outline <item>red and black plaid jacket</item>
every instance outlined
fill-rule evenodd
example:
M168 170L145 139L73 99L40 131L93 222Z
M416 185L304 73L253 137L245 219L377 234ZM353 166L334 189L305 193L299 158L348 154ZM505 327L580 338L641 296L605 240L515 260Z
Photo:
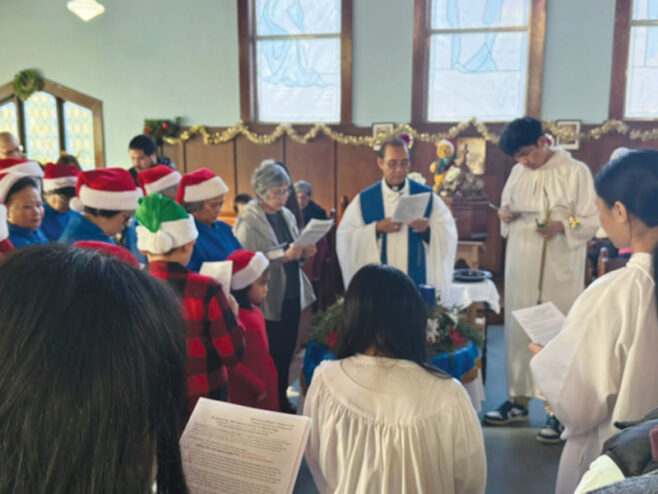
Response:
M190 415L200 396L226 401L228 390L228 380L225 366L236 366L244 355L244 329L237 321L219 284L211 278L188 270L179 263L163 261L154 261L149 264L150 274L170 284L183 301L184 315L187 325L186 341L187 353L187 378L188 412Z

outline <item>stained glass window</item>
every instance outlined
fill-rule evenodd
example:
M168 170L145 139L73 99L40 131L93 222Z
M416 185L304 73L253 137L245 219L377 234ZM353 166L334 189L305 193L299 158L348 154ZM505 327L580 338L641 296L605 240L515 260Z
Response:
M12 101L7 101L7 102L0 104L0 132L9 132L16 136L18 135L17 116L16 104Z
M530 0L432 0L430 54L428 81L428 108L427 115L429 121L457 121L466 120L474 116L482 120L505 121L521 116L525 113L526 87L528 59L528 27L530 8Z
M658 0L635 0L633 7L633 16L631 23L629 57L627 75L625 109L625 116L631 118L658 118L658 95L655 89L658 84Z
M64 127L66 151L70 154L76 156L82 168L86 170L94 168L95 164L93 124L93 115L92 110L68 101L63 104L64 116Z
M52 95L43 91L35 93L26 100L24 104L24 108L26 125L26 156L43 163L58 160L60 149L56 98Z
M258 120L265 122L336 122L340 121L341 93L341 0L255 0L256 22L256 83Z

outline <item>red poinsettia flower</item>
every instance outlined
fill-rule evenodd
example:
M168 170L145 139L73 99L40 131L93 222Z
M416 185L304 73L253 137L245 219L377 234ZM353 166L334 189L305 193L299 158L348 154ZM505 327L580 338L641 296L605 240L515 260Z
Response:
M148 126L145 126L144 129L143 128L145 134L150 134L152 129Z
M169 124L165 122L163 123L162 124L162 129L167 130L169 128Z
M326 339L330 349L331 349L336 345L338 338L338 332L335 328L333 331L326 336Z
M457 347L465 345L467 341L466 340L456 329L452 328L449 333L448 335L453 346L457 346Z

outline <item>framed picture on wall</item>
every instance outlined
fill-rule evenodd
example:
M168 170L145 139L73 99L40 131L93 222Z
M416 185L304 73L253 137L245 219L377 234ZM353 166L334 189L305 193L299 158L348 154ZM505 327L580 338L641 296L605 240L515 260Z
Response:
M572 135L576 136L580 133L581 123L579 120L560 120L556 121L556 125L559 131L566 130L571 130ZM561 147L567 150L578 150L580 142L578 138L572 139L566 139L562 137L558 134L556 137L556 145Z
M372 124L372 137L381 141L387 138L393 132L395 128L395 124L392 122L380 122ZM374 151L379 151L380 145L376 143L373 147Z

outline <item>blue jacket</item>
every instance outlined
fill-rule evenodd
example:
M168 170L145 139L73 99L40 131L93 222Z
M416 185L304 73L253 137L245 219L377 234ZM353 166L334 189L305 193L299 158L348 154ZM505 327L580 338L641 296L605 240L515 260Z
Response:
M43 233L39 227L34 231L29 230L10 223L8 223L9 239L16 249L17 248L34 244L46 244L49 242L47 238Z
M59 242L68 244L72 244L78 241L87 240L99 241L113 244L117 244L113 239L108 236L96 225L80 214L71 218L59 239Z
M203 262L210 261L223 261L235 250L243 248L240 243L233 234L231 226L224 222L220 221L216 221L212 227L195 220L196 227L199 233L188 268L193 271L198 272Z
M44 205L45 215L42 224L40 228L49 241L57 241L61 236L66 226L72 217L79 215L79 213L71 210L65 213L61 213L53 209L46 202Z
M141 264L146 265L147 263L147 258L138 250L137 245L137 238L136 227L138 224L137 220L134 217L126 228L124 232L124 237L123 241L124 247L130 251Z

